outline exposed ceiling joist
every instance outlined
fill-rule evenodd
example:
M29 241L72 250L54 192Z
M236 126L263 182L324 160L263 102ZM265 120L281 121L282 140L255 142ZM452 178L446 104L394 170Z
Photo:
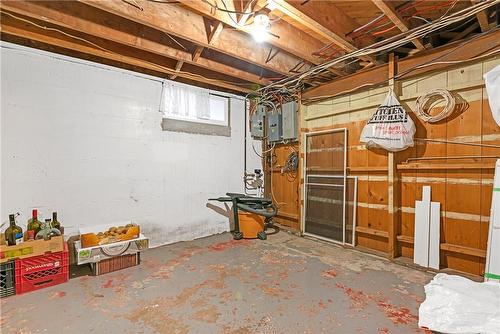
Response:
M480 24L477 22L475 22L452 38L449 42L454 42L461 39L465 38L467 36L479 27Z
M484 32L488 31L490 28L489 23L488 16L486 11L482 11L478 13L477 12L476 17L481 28L481 31ZM481 2L478 0L471 0L471 2L473 5L479 3L477 2Z
M201 46L208 47L220 52L236 58L284 75L289 75L289 69L293 67L298 58L284 53L281 53L268 62L266 62L267 52L266 48L256 48L254 43L250 36L246 36L236 31L229 29L224 29L217 40L211 45L208 44L202 16L192 12L185 8L174 4L162 3L140 0L136 0L143 10L142 11L124 2L112 1L88 0L79 0L83 3L100 9L167 33L188 40Z
M113 52L102 50L92 46L88 46L75 41L70 40L66 37L59 38L54 36L56 33L53 32L49 33L41 29L38 31L23 29L14 24L9 24L8 19L2 18L2 34L6 34L23 38L85 54L95 56L100 58L118 62L137 67L151 70L163 74L167 77L175 73L175 69L166 68L165 66L141 59L120 54L119 51ZM177 75L184 78L235 91L245 93L249 93L253 90L244 87L216 80L209 79L183 72L179 72Z
M251 0L249 1L248 1L244 8L242 12L247 13L247 14L240 15L242 16L238 19L238 25L242 26L246 24L251 15L252 11L257 11L263 8L267 5L268 1L269 0Z
M2 1L0 4L0 8L8 10L12 12L48 22L60 26L108 40L149 52L199 66L207 69L263 85L270 83L270 81L255 74L237 69L219 62L204 58L200 58L195 63L192 59L192 55L189 52L173 48L154 39L149 37L149 32L138 25L128 23L118 17L111 17L105 13L92 13L93 22L91 21L78 10L83 5L75 6L75 3L65 2L48 2Z
M217 39L222 31L223 27L223 25L221 22L217 21L214 26L211 30L207 37L207 40L210 45L211 43ZM192 60L195 64L196 63L198 62L205 47L201 46L197 46L194 52L193 51ZM178 66L182 67L182 63Z
M446 64L446 61L466 61L472 58L480 56L500 46L500 30L496 30L474 39L472 39L467 43L460 41L443 46L431 51L427 51L408 58L403 59L398 62L398 71L401 73L409 72L405 78L410 78L426 72L446 68L454 64ZM335 79L318 87L312 88L305 91L301 96L305 99L315 99L319 100L345 94L347 92L351 93L370 85L374 86L386 83L388 75L388 65L382 65L359 73L344 77ZM428 65L434 61L439 61L434 65ZM420 66L426 66L421 68L416 68Z
M405 32L411 29L407 21L403 18L389 1L385 0L371 0L383 13L385 15L396 25L400 31ZM421 39L416 38L412 39L412 43L417 47L417 49L421 51L426 49Z
M273 0L273 3L277 10L288 16L298 23L304 26L322 39L325 43L332 43L338 46L348 52L352 52L358 49L353 43L346 38L336 33L325 27L284 0ZM375 58L370 56L362 56L361 59L372 62L376 62Z
M267 43L309 62L315 64L319 64L323 61L311 53L318 50L324 46L322 42L285 22L280 21L272 24L271 31L274 36L269 36ZM226 13L218 10L214 10L212 6L203 1L179 0L183 5L207 17L216 19L230 26L251 35L252 27L247 25L240 25L236 20ZM260 48L253 42L250 44L257 48Z

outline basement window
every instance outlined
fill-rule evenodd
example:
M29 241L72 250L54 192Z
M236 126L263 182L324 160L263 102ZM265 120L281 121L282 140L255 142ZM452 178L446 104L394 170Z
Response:
M212 92L208 90L181 84L164 81L162 91L161 112L163 113L162 128L165 131L171 131L210 135L230 136L229 113L229 97Z

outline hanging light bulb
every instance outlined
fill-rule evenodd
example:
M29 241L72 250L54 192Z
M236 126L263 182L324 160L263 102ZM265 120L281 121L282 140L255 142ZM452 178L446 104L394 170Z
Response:
M271 11L275 10L277 8L277 4L272 0L268 0L266 7Z
M260 43L265 41L266 40L268 36L268 32L270 28L270 22L269 18L266 13L260 12L255 15L251 34L256 42Z

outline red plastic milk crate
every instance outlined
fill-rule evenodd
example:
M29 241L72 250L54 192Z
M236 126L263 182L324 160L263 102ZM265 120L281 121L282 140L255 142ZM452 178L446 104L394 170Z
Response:
M68 248L65 242L63 252L58 252L16 260L15 267L15 272L16 294L20 294L37 290L47 287L67 282L69 278L69 269Z

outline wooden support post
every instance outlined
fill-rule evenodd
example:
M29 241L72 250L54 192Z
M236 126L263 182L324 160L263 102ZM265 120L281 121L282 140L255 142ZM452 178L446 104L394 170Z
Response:
M389 218L388 223L388 257L391 259L398 257L397 236L399 233L400 211L400 182L397 170L397 153L393 152L388 152L388 214ZM388 64L389 68L389 87L392 88L396 96L400 96L401 92L400 86L394 77L397 73L397 58L392 52L389 56L389 60Z

